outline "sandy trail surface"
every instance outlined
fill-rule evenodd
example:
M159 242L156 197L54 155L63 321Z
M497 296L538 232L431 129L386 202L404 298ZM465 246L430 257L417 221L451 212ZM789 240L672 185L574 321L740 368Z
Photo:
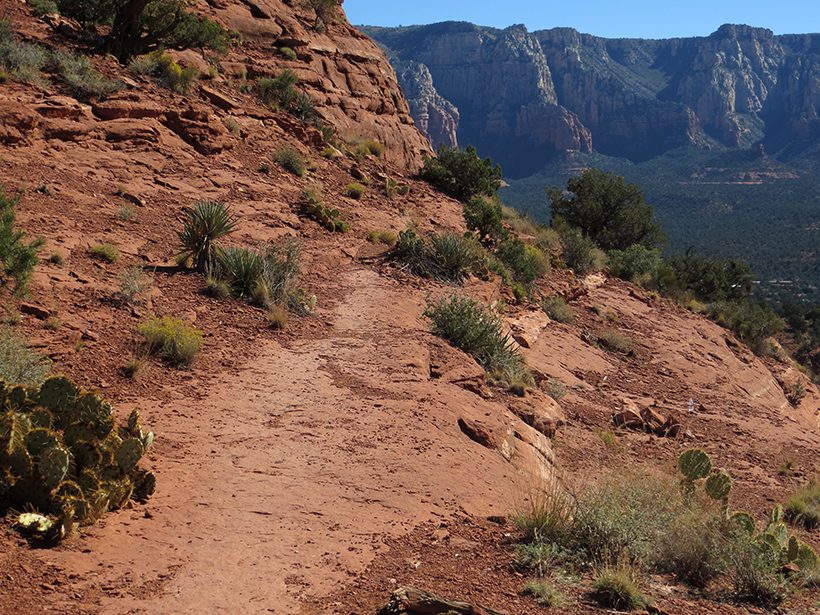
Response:
M515 471L501 456L468 440L459 429L453 407L483 403L479 397L453 385L429 380L429 351L420 315L422 301L371 270L355 269L341 273L349 294L324 316L328 332L325 338L298 340L287 347L270 342L234 377L214 377L180 392L177 400L159 404L141 401L145 421L158 435L149 463L158 475L159 489L149 503L110 516L88 531L76 549L51 552L46 558L77 575L77 590L91 584L103 589L102 613L297 613L301 599L328 593L365 568L382 546L381 538L406 532L419 523L447 518L454 514L500 515L508 512Z

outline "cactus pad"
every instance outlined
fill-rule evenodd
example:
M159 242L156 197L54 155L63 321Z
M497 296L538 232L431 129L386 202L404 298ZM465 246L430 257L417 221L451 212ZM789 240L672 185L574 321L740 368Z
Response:
M679 467L686 480L693 482L698 479L708 476L712 468L712 463L710 458L706 452L701 449L695 448L686 451L679 456Z
M72 446L79 441L85 441L87 442L96 440L95 433L93 429L81 423L76 423L67 427L64 432L63 440L67 446Z
M66 409L73 405L80 394L80 390L70 379L60 376L47 379L41 386L39 394L39 404L53 412L65 412Z
M11 409L21 409L25 407L28 400L28 396L26 388L22 386L16 386L7 393L6 400L6 406Z
M733 479L725 472L722 471L710 474L705 482L705 490L708 496L715 500L726 500L729 496L733 483Z
M748 536L752 536L756 531L756 524L754 518L749 513L743 512L735 512L729 519L742 531Z
M130 438L123 441L116 455L117 463L121 470L125 473L129 472L136 467L144 452L143 444L136 438Z
M142 433L141 417L138 409L134 408L129 414L128 423L128 430L132 437L141 437Z
M28 432L24 439L24 443L30 455L34 457L39 457L45 451L60 444L59 438L56 433L48 429L40 428L36 428Z
M77 469L80 470L86 468L98 466L102 460L102 455L92 442L85 441L78 441L70 446L70 451Z
M65 477L69 468L69 455L67 451L60 446L54 446L49 448L43 453L37 466L40 473L43 477L48 488L52 489L56 488Z

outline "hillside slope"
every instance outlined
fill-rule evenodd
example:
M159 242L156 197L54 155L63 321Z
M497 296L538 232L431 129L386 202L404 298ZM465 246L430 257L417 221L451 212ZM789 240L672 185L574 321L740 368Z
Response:
M0 537L0 613L330 613L373 612L399 583L417 584L511 612L536 612L509 565L514 530L503 518L525 499L528 487L559 477L577 486L606 470L635 462L662 469L685 447L702 446L736 478L735 504L761 517L815 467L820 394L810 383L796 406L785 397L801 377L788 361L758 360L729 333L702 318L601 274L580 281L561 269L536 284L536 295L562 294L576 313L575 325L553 323L535 304L520 304L496 281L470 280L463 291L486 302L506 301L506 320L541 385L521 398L491 385L474 360L428 333L422 314L425 299L463 290L408 275L389 261L386 246L369 242L368 230L465 231L460 205L413 177L425 145L402 110L407 108L384 59L375 51L342 52L342 41L368 46L345 22L332 23L321 37L309 31L312 16L277 1L210 2L215 18L244 32L244 42L222 63L223 75L301 66L300 77L311 95L346 62L350 96L361 92L350 77L362 71L378 82L363 105L328 99L317 107L328 123L387 143L386 158L322 157L325 144L311 125L262 107L232 79L202 80L187 96L177 95L99 56L97 68L128 83L127 89L99 104L86 105L67 96L57 78L46 88L9 80L0 92L5 131L0 184L20 192L17 221L26 232L48 240L17 328L63 372L110 398L122 418L136 405L157 437L146 464L158 475L158 492L146 503L133 502L53 549L35 549L15 532ZM251 247L289 234L303 243L301 287L318 298L315 311L292 318L284 332L270 328L264 311L244 301L209 298L202 277L173 263L183 208L205 198L224 200L240 216L239 229L225 244ZM151 357L137 380L122 369L138 350L135 327L150 314L179 316L205 334L203 351L190 368L172 368ZM682 423L675 439L618 429L618 447L607 447L595 431L612 429L611 416L627 407L675 417ZM348 233L331 233L304 214L303 189L321 184L325 202L352 226ZM68 47L74 44L16 3L5 13L27 40ZM115 298L121 272L137 264L152 276L145 301L132 307ZM303 179L270 162L272 152L283 146L298 148L313 166ZM304 51L295 62L270 53L270 40L285 23ZM715 606L694 596L656 594L661 607L708 613ZM636 343L628 354L604 350L599 338L615 329ZM115 243L121 255L113 264L92 258L92 246ZM373 181L361 201L347 197L346 185L367 175ZM389 197L383 191L387 177L410 187L409 194ZM788 460L798 473L787 477L777 471ZM226 118L239 125L239 136L226 129ZM564 388L560 405L546 394ZM452 571L462 561L472 562L455 577ZM599 612L580 602L574 612Z

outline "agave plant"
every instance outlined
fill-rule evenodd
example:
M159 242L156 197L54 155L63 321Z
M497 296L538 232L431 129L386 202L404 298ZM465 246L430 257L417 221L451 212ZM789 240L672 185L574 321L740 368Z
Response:
M228 206L221 202L208 200L201 200L192 208L184 208L185 218L182 231L177 232L181 245L180 254L190 256L197 271L204 273L211 268L215 260L215 246L214 242L218 239L231 233L236 229L236 219Z

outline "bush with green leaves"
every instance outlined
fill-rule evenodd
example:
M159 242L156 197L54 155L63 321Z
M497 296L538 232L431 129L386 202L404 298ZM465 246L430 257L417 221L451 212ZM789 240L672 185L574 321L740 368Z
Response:
M583 277L596 270L600 270L606 264L606 256L591 239L587 238L578 229L566 229L561 235L561 257L566 266L574 271L578 276Z
M298 149L290 146L283 146L276 149L271 159L277 164L289 172L298 177L304 177L306 173L306 165L304 157Z
M15 295L21 296L27 293L33 270L39 261L37 257L38 250L46 243L42 237L25 243L26 233L15 226L15 217L14 208L19 200L18 196L9 197L5 195L4 188L0 184L0 290L10 288Z
M491 159L487 158L483 160L478 157L475 147L470 145L465 148L458 148L452 149L442 143L437 151L437 157L431 158L425 157L420 176L433 185L463 202L468 202L478 196L495 196L501 185L502 172L499 164L493 165Z
M651 249L666 246L667 240L660 223L654 217L653 207L644 204L644 193L635 183L624 184L623 177L591 168L584 171L580 178L569 178L566 191L556 186L546 190L549 199L554 228L565 226L577 229L587 238L604 250L624 250L637 243Z
M347 185L346 190L348 196L354 199L358 200L362 198L366 192L366 187L359 183L354 182Z
M133 266L120 272L117 277L119 282L117 296L120 300L129 305L134 305L139 302L141 295L150 288L152 282L152 278L146 274L143 268L139 265L133 265Z
M316 17L312 28L318 32L324 32L328 23L336 17L336 10L338 6L342 4L343 0L300 0L300 5L305 8L314 10Z
M783 323L777 316L769 305L756 303L750 300L743 301L721 301L710 303L707 307L707 315L717 323L733 332L757 355L765 355L770 349L770 345L767 340L778 333L783 329Z
M236 219L229 206L222 202L209 200L199 200L194 207L186 207L183 211L184 217L182 230L176 232L179 239L180 255L190 257L196 270L204 274L208 269L213 267L215 262L217 249L216 241L234 232L236 228Z
M90 250L93 256L100 260L110 263L114 262L121 256L116 245L109 243L105 243L93 246L92 246Z
M156 50L146 55L133 58L129 64L129 68L135 72L153 77L159 85L184 95L196 80L200 72L194 67L182 67L169 56L161 50Z
M107 51L124 64L136 56L162 49L209 49L219 53L225 53L229 47L229 37L221 26L205 17L199 17L187 9L188 4L183 0L56 0L62 14L77 19L83 27L89 29L94 24L106 26L104 37Z
M297 103L298 94L294 88L298 82L298 77L296 73L289 69L284 69L273 78L263 77L257 80L256 91L257 96L262 103L275 109L282 109L286 111L293 107Z
M660 249L654 248L648 248L642 244L634 244L623 250L613 250L608 253L610 275L629 281L638 283L649 278L655 272L662 262Z
M522 383L528 385L532 385L533 380L515 343L503 330L502 323L498 315L485 305L474 299L457 295L442 296L437 302L428 298L423 315L430 320L432 333L441 337L454 346L472 355L494 380L508 384Z
M221 278L227 282L233 294L240 296L249 297L255 292L262 273L262 255L258 251L243 247L233 247L219 250L217 256L217 266Z
M507 239L507 234L503 227L502 220L503 220L502 207L499 202L480 197L475 197L463 204L463 213L467 228L476 233L479 241L485 244Z
M535 247L525 243L517 238L505 241L497 249L495 254L512 274L515 281L526 286L531 284L540 276L549 272L549 259L545 254Z
M176 365L190 365L199 352L202 344L203 333L187 325L179 318L167 316L161 318L154 316L137 326L137 332L145 337L152 351L158 354L170 363Z
M48 50L40 46L19 42L16 38L9 22L0 19L0 70L5 76L10 75L17 79L39 85L46 85L44 81L39 72L44 69L49 62L50 54Z
M601 606L622 611L636 609L646 604L646 598L641 594L638 579L637 571L627 563L623 563L616 565L604 566L598 573L593 582L593 597Z
M44 356L28 348L24 339L18 335L8 326L0 326L0 380L11 385L17 385L36 386L42 383L50 374L52 370L50 361Z
M28 0L28 4L32 7L34 14L38 16L42 16L52 14L59 14L59 8L54 0Z
M798 488L796 492L788 499L785 508L785 515L791 522L803 526L809 531L813 531L820 527L820 482L814 479Z
M544 297L541 302L541 306L544 312L554 321L565 324L572 324L575 320L575 315L572 309L563 298L557 295Z
M427 238L419 237L411 228L400 232L391 257L404 269L418 276L450 283L461 283L472 271L480 276L487 274L487 255L483 247L476 241L454 233L444 233Z

